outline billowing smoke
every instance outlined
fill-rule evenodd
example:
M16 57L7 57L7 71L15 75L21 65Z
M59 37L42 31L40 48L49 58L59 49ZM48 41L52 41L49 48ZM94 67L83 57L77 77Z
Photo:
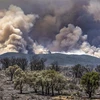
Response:
M88 4L89 1L83 0L37 0L37 2L36 2L32 0L30 1L34 3L32 4L36 4L39 8L35 10L39 13L40 17L40 18L41 19L37 20L37 22L33 31L32 35L35 40L36 38L38 42L43 43L43 45L47 45L55 39L55 35L57 35L61 29L62 28L65 26L66 26L71 23L76 25L77 27L80 22L78 24L77 21L79 16L80 18L80 12L84 13L83 10L84 10L83 6ZM40 11L38 10L41 9ZM40 36L41 34L41 38ZM78 6L79 5L81 6Z
M12 51L14 52L31 53L33 52L37 54L38 53L48 53L48 49L55 52L59 51L72 52L78 50L87 54L92 55L98 57L100 57L100 9L100 0L23 0L25 1L19 0L9 0L5 1L3 0L0 3L0 49L1 47L0 52L5 53L3 52L8 52ZM2 8L7 8L11 4L15 4L20 7L12 6L10 7L8 11L6 10L2 10ZM35 13L38 14L39 18L37 18L38 16L33 13ZM28 13L32 13L34 14L28 14ZM33 42L35 41L36 43Z
M53 51L66 51L74 49L78 49L80 45L81 42L85 40L86 40L87 36L82 36L82 31L80 27L75 27L74 25L70 24L69 24L67 28L65 27L61 29L59 34L56 35L56 41L55 39L49 47L50 50Z
M36 54L48 54L49 52L50 51L46 48L43 47L45 46L39 45L39 44L35 42L33 46L34 52Z
M33 14L29 14L25 15L21 8L11 5L8 10L1 11L2 14L0 20L0 53L11 52L15 52L28 53L37 52L35 51L36 45L38 49L39 46L34 43L32 39L30 38L28 33L30 32L30 27L31 29L34 25L35 21L38 16L34 14L33 16ZM38 52L39 54L39 49ZM35 44L35 48L34 47Z
M87 41L87 35L82 35L82 31L80 27L76 26L78 27L73 26L75 25L69 24L67 28L65 27L61 29L59 34L56 35L56 40L53 41L51 45L48 46L49 49L54 52L61 51L61 52L64 51L68 53L69 51L70 55L73 51L73 53L77 53L78 52L80 54L82 52L87 54L90 55L97 57L99 57L100 59L100 48L96 48L95 46L91 46Z
M88 8L88 12L93 15L94 19L96 20L100 20L100 1L98 0L93 1L95 0L91 0L89 4L86 8L87 10Z
M86 53L86 54L94 56L100 58L100 48L96 48L95 46L91 46L88 42L83 42L83 43L80 48L80 49Z

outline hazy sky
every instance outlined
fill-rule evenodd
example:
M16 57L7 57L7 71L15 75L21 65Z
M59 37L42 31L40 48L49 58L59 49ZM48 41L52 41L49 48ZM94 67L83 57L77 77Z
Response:
M40 17L38 18L36 18L34 25L35 26L30 27L30 31L28 32L28 36L30 36L33 41L37 41L40 44L48 48L48 44L50 50L65 51L76 49L84 49L86 46L85 52L93 53L98 52L100 53L100 48L99 50L100 44L100 0L0 0L0 9L1 13L3 9L8 9L10 5L14 5L19 7L23 10L25 14L36 14Z

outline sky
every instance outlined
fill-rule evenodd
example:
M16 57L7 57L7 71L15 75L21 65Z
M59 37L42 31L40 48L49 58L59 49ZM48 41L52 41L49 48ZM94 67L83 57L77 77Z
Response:
M96 57L100 57L100 5L100 0L0 0L0 52L2 53L11 52L32 53L37 53L35 54L42 53L48 53L48 51L55 52L70 52L79 51Z

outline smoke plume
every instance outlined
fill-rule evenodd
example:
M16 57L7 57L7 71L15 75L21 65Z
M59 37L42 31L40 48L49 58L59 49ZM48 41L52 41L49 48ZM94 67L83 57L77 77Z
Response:
M14 51L12 52L32 53L48 53L49 49L52 52L62 52L60 51L70 52L78 50L90 55L98 57L100 57L100 9L99 11L100 5L100 1L98 0L22 0L9 0L5 1L4 0L0 1L0 52L2 53L9 52ZM7 7L11 4L15 5L17 6L12 6L11 5L8 11L3 8L9 8ZM33 13L34 14L29 14L29 13Z
M100 48L96 48L95 46L91 46L88 42L83 42L83 44L82 44L80 49L86 53L86 54L94 56L100 58Z
M53 51L66 51L74 49L78 49L81 42L85 40L87 37L88 36L82 36L82 31L80 27L75 27L74 25L70 24L69 24L67 28L65 27L61 29L59 34L56 35L56 41L55 39L49 47L50 50Z
M8 10L1 11L2 15L0 19L0 51L1 53L12 52L16 52L27 53L31 52L32 53L33 51L36 52L34 48L34 44L36 49L36 45L38 49L38 45L35 44L31 38L30 38L28 33L30 32L30 28L34 26L35 21L38 16L34 14L33 16L33 14L29 14L25 15L21 8L20 8L16 6L11 5ZM39 54L39 49L38 52Z
M82 52L84 52L86 54L100 58L100 48L96 48L95 46L91 46L87 41L87 35L83 35L82 32L81 28L77 26L78 27L73 26L75 25L69 24L67 28L65 27L61 29L59 34L56 35L56 39L52 42L52 44L47 47L52 51L55 52L61 51L61 52L63 51L72 53L70 52L72 52L76 53L77 51Z

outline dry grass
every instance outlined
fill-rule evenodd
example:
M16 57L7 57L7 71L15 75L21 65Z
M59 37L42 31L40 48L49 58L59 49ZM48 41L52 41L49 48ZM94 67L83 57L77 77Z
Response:
M55 96L57 97L53 97L52 100L70 100L75 99L73 97L69 96Z

